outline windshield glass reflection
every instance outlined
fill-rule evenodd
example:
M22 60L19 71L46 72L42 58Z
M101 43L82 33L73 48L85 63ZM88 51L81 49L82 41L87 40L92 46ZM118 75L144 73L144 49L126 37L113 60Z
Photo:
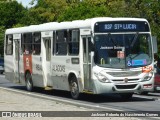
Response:
M95 35L94 39L95 43L95 63L100 66L104 67L117 68L123 68L134 67L145 66L151 63L151 50L150 35L148 34L141 34L137 33L135 34L101 34Z

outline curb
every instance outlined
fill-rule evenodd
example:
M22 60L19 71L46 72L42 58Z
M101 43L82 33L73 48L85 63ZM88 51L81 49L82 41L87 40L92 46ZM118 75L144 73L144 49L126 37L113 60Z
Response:
M26 91L17 90L9 88L1 87L0 88L0 89L5 90L7 91L16 93L29 96L43 99L48 100L53 100L53 101L65 104L73 105L77 107L81 107L85 108L90 109L101 111L103 110L108 111L123 111L123 110L111 108L107 107L108 108L101 106L97 105L97 106L89 104L83 103L79 101L73 100L66 100L61 98L57 98L54 96L49 96L36 93L34 93Z

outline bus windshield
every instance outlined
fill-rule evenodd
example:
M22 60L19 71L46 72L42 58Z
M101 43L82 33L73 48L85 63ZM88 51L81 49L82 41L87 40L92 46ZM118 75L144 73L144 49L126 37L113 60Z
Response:
M97 65L102 67L111 68L125 68L140 67L145 66L151 64L152 60L152 54L151 56L152 51L151 44L151 39L150 34L146 33L137 33L139 32L133 34L128 33L122 34L97 34L94 36L95 46L95 56L94 60Z

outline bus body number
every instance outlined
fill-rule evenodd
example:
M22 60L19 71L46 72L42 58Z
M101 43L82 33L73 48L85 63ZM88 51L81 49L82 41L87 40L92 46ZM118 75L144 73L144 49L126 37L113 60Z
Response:
M58 72L65 72L65 65L53 65L53 71Z
M105 24L105 29L110 30L112 29L112 24Z

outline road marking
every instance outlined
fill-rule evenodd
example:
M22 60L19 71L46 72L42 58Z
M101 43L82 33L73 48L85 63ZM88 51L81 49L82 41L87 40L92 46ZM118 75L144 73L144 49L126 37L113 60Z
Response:
M2 87L0 87L0 89L1 89L14 92L19 93L24 95L25 94L31 96L35 96L40 98L53 100L58 102L69 103L67 104L83 107L87 107L91 109L95 108L93 109L99 108L97 109L102 109L110 111L122 111L124 110L107 107L105 107L98 105L94 106L96 105L87 104L83 103L80 103L80 101L68 100L63 99L59 98L55 98L52 96L53 97L41 95L25 91L22 91L8 88Z

